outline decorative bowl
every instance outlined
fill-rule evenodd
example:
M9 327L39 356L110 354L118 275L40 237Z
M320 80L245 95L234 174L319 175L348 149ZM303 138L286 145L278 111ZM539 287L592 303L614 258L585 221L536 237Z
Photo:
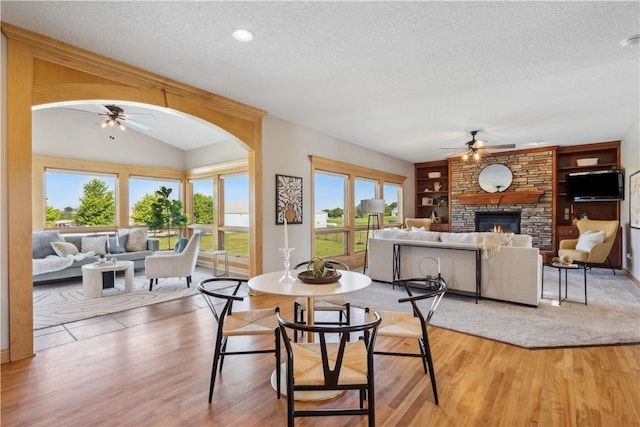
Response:
M573 263L573 259L571 256L567 255L564 255L560 257L560 262L564 264L571 264Z
M581 159L577 159L576 162L577 166L594 166L598 164L598 158L583 158Z
M441 177L441 173L439 172L428 172L428 178L439 178Z
M323 277L314 277L311 273L307 271L303 271L298 274L298 278L303 282L309 284L327 284L337 282L341 277L341 273L337 271L331 276Z

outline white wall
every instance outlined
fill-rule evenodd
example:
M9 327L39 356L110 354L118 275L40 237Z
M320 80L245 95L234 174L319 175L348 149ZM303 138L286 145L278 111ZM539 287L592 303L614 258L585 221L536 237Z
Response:
M185 169L189 169L223 163L247 158L247 150L240 141L233 140L223 142L209 145L196 149L185 152Z
M621 215L623 231L623 265L626 270L638 280L640 280L640 229L630 228L629 209L629 177L634 173L640 170L640 120L631 127L622 139L621 148L621 160L622 166L625 170L625 199L621 205ZM631 259L627 258L629 253Z
M292 265L311 257L311 243L314 214L311 210L311 189L312 179L309 155L332 158L343 162L406 176L404 199L405 212L413 212L415 185L413 164L314 131L291 123L276 117L267 115L263 120L263 231L263 268L265 272L275 271L283 268L283 258L277 249L283 245L283 226L275 226L275 175L279 174L303 177L303 223L288 225L289 246L295 248L291 256Z
M6 79L7 63L7 40L5 36L1 35L0 44L0 337L0 348L4 350L9 348L8 305L8 279L7 234L8 225L7 218L6 171L6 158L7 140L6 125L7 121L6 112L6 95L7 83Z

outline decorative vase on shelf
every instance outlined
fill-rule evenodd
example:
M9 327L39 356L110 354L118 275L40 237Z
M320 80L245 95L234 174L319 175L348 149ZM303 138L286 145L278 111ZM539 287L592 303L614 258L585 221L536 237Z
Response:
M434 211L431 212L431 216L430 218L433 224L434 223L436 222L436 216Z
M438 191L440 190L442 186L441 187L441 183L436 181L434 184L434 191Z

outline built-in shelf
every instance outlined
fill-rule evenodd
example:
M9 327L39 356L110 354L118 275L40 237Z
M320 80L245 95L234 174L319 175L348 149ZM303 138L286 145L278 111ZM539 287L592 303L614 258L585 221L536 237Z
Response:
M459 201L461 205L496 204L526 204L537 203L544 192L537 190L528 190L526 191L515 191L496 193L454 194L453 197L456 197Z

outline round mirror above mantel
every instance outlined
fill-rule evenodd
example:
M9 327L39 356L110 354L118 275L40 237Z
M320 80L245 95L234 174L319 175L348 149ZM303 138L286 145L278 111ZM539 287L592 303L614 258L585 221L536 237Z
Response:
M479 173L478 182L481 188L486 192L490 193L503 192L508 189L511 184L513 179L513 175L510 169L506 166L502 164L493 164L486 167Z

